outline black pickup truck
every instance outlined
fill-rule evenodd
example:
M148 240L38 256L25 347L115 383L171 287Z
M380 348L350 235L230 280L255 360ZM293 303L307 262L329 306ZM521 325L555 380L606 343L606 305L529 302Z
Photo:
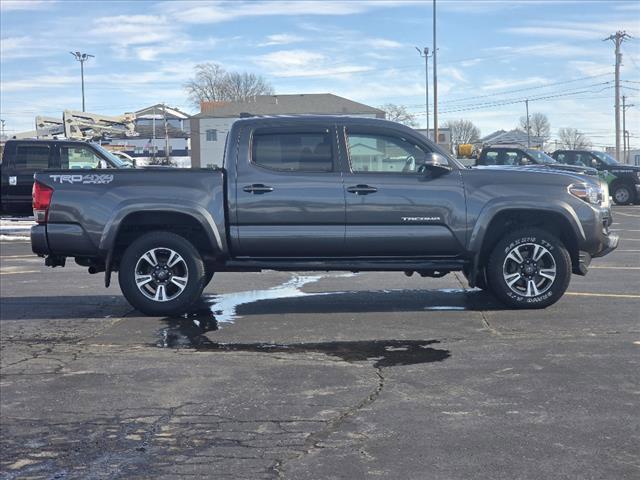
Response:
M36 174L33 205L37 224L31 231L32 249L51 266L61 266L69 256L92 273L104 272L107 287L111 272L117 270L122 291L131 304L146 314L163 315L183 312L197 300L215 272L275 270L403 271L437 278L453 271L463 271L472 287L490 288L501 301L514 308L543 308L556 302L567 289L572 272L585 275L592 257L603 256L617 247L618 237L609 231L611 220L606 186L594 177L532 168L467 169L416 131L396 123L375 119L321 116L247 118L235 122L228 133L223 169L52 171Z
M130 167L124 161L113 155L99 145L87 142L68 140L8 140L5 145L0 163L0 210L11 213L23 213L31 211L32 193L34 174L39 171L67 169L125 168Z
M626 205L640 202L640 166L621 164L614 158L605 152L600 151L578 150L558 150L552 153L552 156L556 161L580 167L588 166L597 169L601 177L608 183L610 192L615 203L621 205Z
M571 165L555 159L543 152L535 149L515 147L496 147L490 146L482 149L481 153L476 163L477 166L522 166L540 168L544 168L588 175L597 176L598 172L595 168L585 165Z

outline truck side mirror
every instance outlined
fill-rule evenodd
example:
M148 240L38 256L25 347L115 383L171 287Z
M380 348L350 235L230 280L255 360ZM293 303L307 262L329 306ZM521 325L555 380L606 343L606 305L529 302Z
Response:
M439 153L435 152L430 152L425 155L425 159L421 162L418 168L418 172L429 172L437 176L448 173L453 169L449 166L447 158Z

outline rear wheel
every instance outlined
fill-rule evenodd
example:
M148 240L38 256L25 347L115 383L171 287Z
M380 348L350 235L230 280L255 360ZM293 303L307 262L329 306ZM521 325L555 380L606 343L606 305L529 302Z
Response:
M132 306L148 315L169 315L183 313L195 302L199 299L205 284L205 269L200 255L190 242L178 235L168 232L157 231L148 233L138 238L126 249L120 263L119 280L122 292Z
M611 193L612 197L614 201L617 205L627 205L633 203L635 199L633 188L629 185L621 183L614 186Z
M514 308L544 308L551 305L560 299L568 287L571 274L571 261L570 256L563 243L554 236L541 229L532 228L519 230L508 234L496 244L491 254L487 268L487 278L491 291L505 304Z

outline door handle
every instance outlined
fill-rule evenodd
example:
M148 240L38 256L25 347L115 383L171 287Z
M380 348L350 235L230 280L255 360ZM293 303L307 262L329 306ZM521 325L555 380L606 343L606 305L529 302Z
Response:
M353 193L357 195L364 195L371 194L377 192L377 189L378 188L363 184L359 184L357 185L348 187L347 190L349 193Z
M246 186L243 189L244 192L255 194L262 194L271 192L275 189L274 188L263 184L254 184Z

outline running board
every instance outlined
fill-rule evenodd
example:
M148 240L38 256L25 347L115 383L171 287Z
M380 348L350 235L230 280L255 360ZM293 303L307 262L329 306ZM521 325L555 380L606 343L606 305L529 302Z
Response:
M253 259L241 260L236 259L227 261L223 264L215 267L217 271L273 270L280 271L420 271L436 271L441 272L460 271L468 262L464 260L454 260L450 259L432 260L409 259L399 260L379 260L337 259L315 260L268 259L257 260Z

